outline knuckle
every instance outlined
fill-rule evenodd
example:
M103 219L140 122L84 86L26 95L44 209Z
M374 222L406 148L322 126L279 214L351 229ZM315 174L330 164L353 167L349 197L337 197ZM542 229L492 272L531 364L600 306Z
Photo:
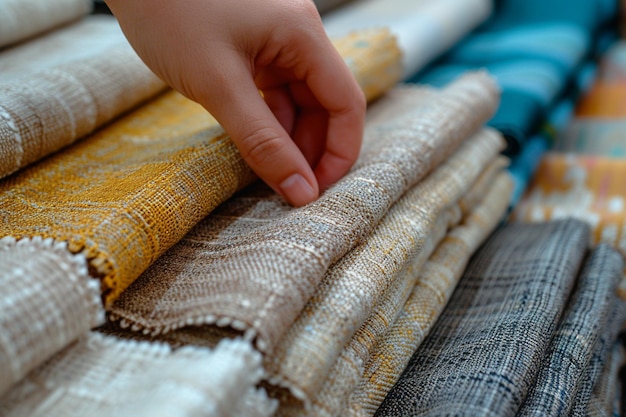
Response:
M254 166L264 166L272 163L276 163L276 160L284 149L285 145L282 139L278 136L274 130L268 127L264 127L251 130L241 138L239 145L242 156L248 163Z

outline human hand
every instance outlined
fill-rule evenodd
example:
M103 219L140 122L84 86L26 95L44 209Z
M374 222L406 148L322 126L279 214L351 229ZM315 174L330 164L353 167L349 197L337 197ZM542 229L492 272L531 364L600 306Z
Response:
M347 67L326 36L318 13L311 0L106 0L126 36L144 62L162 79L187 97L199 103L213 115L229 134L244 159L258 176L296 207L314 201L322 191L346 174L355 161L360 151L366 106L363 94Z

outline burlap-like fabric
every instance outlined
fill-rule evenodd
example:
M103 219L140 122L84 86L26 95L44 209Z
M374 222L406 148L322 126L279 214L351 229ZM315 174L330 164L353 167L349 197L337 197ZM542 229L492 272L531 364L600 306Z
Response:
M99 282L88 275L86 258L79 255L72 255L63 243L55 243L50 240L24 239L18 242L10 238L0 239L0 397L12 385L51 356L92 328L104 322L104 312L100 298Z
M0 178L30 164L86 135L165 88L165 84L154 75L141 61L122 35L114 18L99 17L86 20L14 49L0 53L0 67L8 73L0 82Z
M348 415L351 411L348 407L350 398L358 395L368 378L364 374L372 371L372 364L377 362L375 358L384 351L389 338L401 339L397 336L399 325L393 324L409 311L420 310L419 306L414 305L418 293L428 293L424 298L429 300L422 304L423 313L435 308L437 304L445 305L446 300L439 298L434 299L429 297L434 289L428 290L427 286L438 279L442 280L439 286L454 285L455 281L449 274L461 273L464 264L472 253L471 246L483 241L505 212L511 188L510 180L500 177L478 206L463 215L462 222L458 224L460 209L457 204L456 226L451 229L426 263L418 259L412 261L401 279L396 280L387 292L372 314L344 348L320 391L312 401L311 406L307 409L301 405L281 404L280 413L287 416L309 415L314 416L327 416ZM397 350L394 360L408 362L415 348L409 348L402 359L401 352ZM409 329L405 334L405 347L409 345L411 336L420 338L419 331L412 336ZM383 365L380 370L381 374L390 377L389 368ZM382 398L390 388L379 387ZM438 232L435 224L434 234L445 235L445 230ZM425 247L424 253L431 253L433 248ZM395 379L399 376L403 367L399 367ZM476 192L473 186L470 193ZM434 243L441 240L435 237Z
M264 365L272 377L272 382L288 388L306 402L315 396L345 346L370 315L372 311L395 280L404 278L403 273L409 264L417 270L421 267L411 261L419 256L437 218L448 208L456 204L504 147L504 139L492 129L481 133L462 144L457 151L417 185L404 194L389 210L369 236L333 265L326 273L312 296Z
M203 348L187 347L173 351L165 344L125 341L95 333L90 333L32 372L20 383L0 399L0 415L9 417L18 416L65 417L148 416L191 417L249 416L254 417L271 416L275 409L275 401L269 399L264 391L255 387L263 375L260 354L247 342L239 340L224 340L213 350Z
M622 339L615 341L612 349L606 359L604 368L585 410L585 415L591 417L610 417L623 415L622 410L624 400L623 398L623 383L620 376L626 363L626 354Z
M55 27L79 18L89 13L92 8L92 0L59 0L52 2L44 0L1 0L0 5L0 48L28 38Z
M186 101L175 95L168 95L150 103L80 143L0 182L0 236L28 237L36 236L69 242L69 249L74 252L83 252L89 261L90 273L102 279L104 296L109 304L162 253L181 238L192 226L240 188L253 180L252 173L229 138L197 104ZM388 67L375 67L373 61L383 65L398 65L398 61L365 60L368 53L376 56L379 47L388 47L381 32L367 32L362 39L355 35L343 45L346 60L355 55L355 71L387 73ZM371 81L377 77L374 73L361 78ZM364 38L370 41L365 48L361 42ZM389 79L381 75L381 81L388 84ZM367 64L364 70L359 63Z
M607 245L602 245L592 251L587 260L578 279L576 288L569 300L567 307L556 331L551 340L534 383L517 415L526 416L570 415L571 409L580 386L589 375L586 371L590 364L595 347L608 323L612 308L615 303L615 289L622 276L623 264L622 256Z
M482 416L487 415L514 416L543 363L543 355L549 343L549 336L554 332L584 256L590 236L588 227L582 222L570 220L532 225L509 225L496 231L473 257L450 301L428 336L412 358L398 381L377 411L376 416L430 416L447 415Z
M493 111L497 103L497 88L485 73L474 73L460 79L426 102L419 101L401 117L387 125L366 129L364 152L351 172L314 202L296 210L263 187L252 188L228 201L187 235L184 240L157 261L111 308L113 319L122 319L122 325L132 325L147 332L159 333L191 324L229 325L257 337L257 347L269 353L300 312L329 267L365 238L397 199L454 151L463 140L477 131Z

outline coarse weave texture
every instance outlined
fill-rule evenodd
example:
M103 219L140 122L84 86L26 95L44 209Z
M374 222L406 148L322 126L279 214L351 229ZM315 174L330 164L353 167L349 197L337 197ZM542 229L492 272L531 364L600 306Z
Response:
M0 48L28 38L55 27L79 18L89 13L92 8L92 0L57 0L52 2L45 0L0 0Z
M615 298L615 289L622 276L623 264L622 256L608 245L601 245L591 252L578 279L576 289L570 298L566 309L557 329L552 338L534 383L517 415L522 416L545 416L570 415L572 405L580 386L588 375L586 371L591 361L594 349L607 324Z
M540 367L550 339L545 336L553 333L575 279L589 240L589 229L584 223L573 220L531 225L509 225L496 231L473 257L449 303L429 335L414 355L398 381L377 411L376 416L439 416L448 415L471 416L513 416L519 408Z
M333 265L326 273L313 295L266 362L265 367L272 377L271 381L292 390L301 400L308 402L318 391L345 346L370 315L393 281L397 280L414 258L418 257L426 240L430 236L437 217L450 207L456 204L504 147L504 142L500 135L492 130L485 130L463 143L458 150L417 185L409 190L392 206L369 236Z
M0 182L0 236L28 237L37 236L68 242L73 253L83 251L89 262L92 275L102 278L105 301L109 304L162 253L181 238L196 223L237 190L253 180L252 172L244 162L231 140L199 106L171 94L159 98L85 140L23 171ZM364 39L381 41L363 44L358 36L353 36L343 44L344 58L357 57L354 69L366 74L361 78L372 81L378 72L385 75L390 67L376 67L372 63L396 66L397 62L364 59L368 53L376 55L379 47L386 47L385 37L377 37L372 33L364 34ZM488 106L491 82L484 76L476 76L475 81L462 82L459 91L479 91L483 83L485 91L475 99ZM387 84L388 78L382 75L381 80ZM366 69L359 67L360 63L368 64Z
M302 415L319 416L328 416L349 415L349 399L360 391L366 380L363 373L370 372L372 363L376 363L377 349L381 354L390 337L397 337L397 330L392 327L400 315L405 315L406 311L420 308L414 305L415 298L411 293L428 292L432 295L424 286L431 280L448 279L442 275L453 274L456 268L460 274L463 265L472 253L471 246L476 238L477 244L484 240L502 217L506 209L511 187L510 180L500 177L478 205L463 215L463 220L451 230L439 245L426 264L421 260L417 259L411 262L402 279L396 280L369 318L344 348L339 359L335 363L321 390L313 400L311 408L281 406L279 410L283 415L296 416ZM431 299L427 296L428 301L421 306L425 309L434 308L438 303L445 304L444 299ZM397 361L408 362L415 348L407 350L404 358L396 357ZM411 333L407 331L405 341L408 346ZM384 396L388 392L381 387L380 395ZM423 253L431 253L433 248L425 248ZM399 376L403 367L399 367L395 379ZM452 286L456 280L452 279L446 282ZM475 192L476 188L472 187L469 195ZM432 241L436 243L440 240L435 237ZM381 373L390 370L383 367ZM435 272L431 278L426 275ZM434 234L438 233L436 224ZM447 270L445 265L449 265L451 269Z
M165 88L165 84L146 67L123 37L115 19L101 17L86 20L14 49L0 53L0 67L8 74L0 82L0 178L12 173L81 138Z
M475 206L469 206L465 202L464 218L462 222L445 237L433 255L419 272L418 279L402 309L393 320L389 329L366 361L362 375L343 412L337 415L354 416L369 416L373 415L402 373L413 354L434 325L450 298L471 256L495 228L504 216L512 190L512 183L508 174L501 173L490 178L491 187L485 193L481 193L481 184L476 184L464 200L477 202ZM476 196L481 196L483 201L477 201Z
M613 345L612 349L606 359L604 368L590 399L585 412L587 417L610 417L623 415L622 411L623 397L623 383L620 378L620 375L626 362L626 353L621 339L618 339Z
M104 310L101 305L99 282L88 275L86 259L80 255L72 255L63 243L53 243L51 239L44 241L39 238L16 241L10 238L0 239L0 358L0 397L11 386L44 361L83 334L104 322Z
M214 350L192 347L187 347L173 351L165 344L125 341L95 333L90 333L31 373L0 400L0 415L8 417L19 416L63 417L148 416L193 417L249 416L254 417L270 416L275 411L275 401L269 399L264 391L255 387L263 375L260 354L247 342L239 340L223 340Z
M257 336L257 347L269 353L296 318L329 267L369 234L394 202L455 150L460 143L478 130L497 106L497 88L485 73L475 73L463 77L426 102L419 101L401 117L387 125L366 129L365 140L370 142L350 173L327 191L317 201L295 210L264 187L253 188L228 201L195 228L183 241L157 261L111 308L113 319L122 318L122 324L132 324L138 329L158 333L191 324L215 324L248 331L248 336Z

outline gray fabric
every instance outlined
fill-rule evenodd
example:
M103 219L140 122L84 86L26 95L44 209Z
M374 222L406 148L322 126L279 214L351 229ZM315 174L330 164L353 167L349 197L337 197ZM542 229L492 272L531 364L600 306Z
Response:
M545 336L553 333L573 285L590 237L589 226L574 219L552 223L528 225L518 224L508 225L495 232L473 258L447 307L430 334L412 358L404 372L377 412L376 416L515 416L540 367L550 339Z
M620 254L607 245L601 245L593 251L585 265L578 281L576 290L568 302L568 306L546 353L544 361L536 380L518 414L520 416L545 415L568 415L579 387L586 378L589 365L596 345L607 324L615 296L615 289L622 276L623 260Z

